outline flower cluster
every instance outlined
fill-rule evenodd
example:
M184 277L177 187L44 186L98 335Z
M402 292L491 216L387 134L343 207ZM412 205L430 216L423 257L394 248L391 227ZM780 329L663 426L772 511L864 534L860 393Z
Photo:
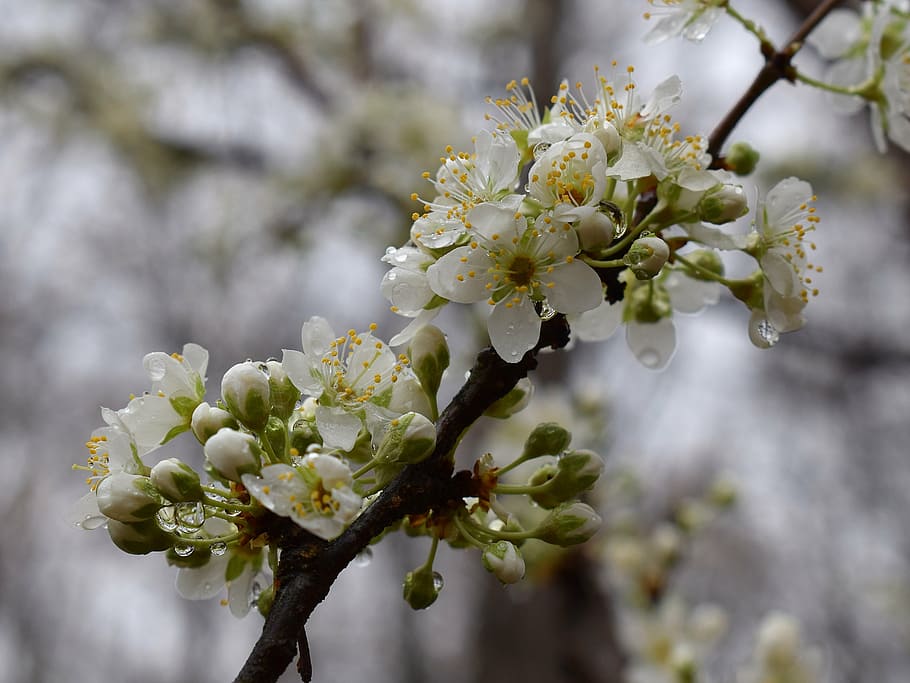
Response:
M208 352L189 343L180 354L151 353L143 360L153 387L120 410L101 409L106 426L96 430L86 444L89 454L86 463L73 468L86 471L90 490L73 508L73 523L87 530L106 526L115 545L129 553L165 552L169 563L179 567L177 589L188 598L209 598L228 585L228 604L235 615L245 614L254 603L265 609L272 593L265 576L277 552L262 525L266 510L286 518L317 536L328 540L340 534L362 510L364 495L378 488L406 464L423 459L435 448L435 428L431 419L431 403L406 354L395 354L370 332L335 335L324 318L312 318L302 326L302 351L286 350L282 361L244 362L231 367L221 379L221 398L214 406L204 401ZM191 431L202 448L202 475L180 458L154 459L156 449L184 431ZM423 356L440 351L431 345L417 358L424 369ZM434 392L439 382L431 373L424 373Z
M486 302L491 310L487 325L492 346L507 362L517 362L537 344L542 320L565 313L578 337L587 341L606 338L625 322L628 344L642 364L657 369L667 364L675 347L673 312L696 313L717 301L723 285L751 309L750 337L760 348L772 345L780 335L803 325L802 309L816 290L805 251L815 246L805 238L817 222L808 183L790 178L771 190L750 236L717 228L747 214L749 208L742 188L728 171L714 169L702 135L684 135L669 113L682 96L682 84L674 75L661 82L647 99L639 98L630 67L618 78L614 62L612 79L595 69L597 89L593 97L586 96L581 84L562 83L541 116L528 81L508 83L506 97L489 101L497 110L488 116L494 127L477 135L472 153L447 150L435 175L423 174L433 185L433 198L422 200L423 212L414 214L409 243L399 248L390 247L383 259L392 266L380 285L394 312L414 319L392 342L404 343L447 303ZM755 258L758 268L752 276L738 281L725 278L720 250L739 250ZM730 167L747 174L754 166L754 151L732 149ZM721 11L713 3L696 3L698 13Z

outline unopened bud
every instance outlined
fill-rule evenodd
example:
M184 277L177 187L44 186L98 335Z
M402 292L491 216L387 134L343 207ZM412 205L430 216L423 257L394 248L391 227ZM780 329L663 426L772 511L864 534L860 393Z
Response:
M189 466L176 458L169 458L158 463L151 469L150 478L159 493L172 502L201 501L204 495L201 488L199 475Z
M229 410L242 424L251 429L258 429L264 426L269 416L270 404L270 390L269 377L252 362L245 362L233 366L224 374L221 387L223 399Z
M508 541L502 540L485 546L482 555L482 561L486 569L491 572L504 584L511 584L519 581L525 576L525 563L517 547Z
M148 477L118 471L102 480L96 491L98 505L100 512L110 519L126 523L138 522L152 518L165 503Z
M551 511L535 532L535 537L545 542L565 547L582 543L591 538L600 528L602 521L601 517L588 505L580 502L563 504Z
M413 464L421 461L432 453L436 443L436 428L433 422L419 413L409 412L393 420L388 427L374 457L379 462L385 464Z
M215 470L223 477L231 481L240 482L242 474L257 474L260 470L260 459L258 455L258 446L254 437L249 434L225 428L207 440L203 450L207 460Z
M611 163L615 161L622 148L622 139L616 128L610 123L606 121L602 121L600 126L591 131L594 136L602 145L606 153L608 161Z
M748 202L741 186L729 184L719 185L717 190L708 192L698 205L699 217L706 222L718 225L734 221L749 212Z
M581 247L583 251L594 251L608 246L613 240L616 229L612 219L600 211L596 211L577 222L575 228Z
M556 455L564 451L568 446L571 440L571 434L563 427L556 423L548 422L538 424L527 437L521 457L522 461L531 459L546 455Z
M236 428L238 424L235 418L228 412L220 408L210 406L208 403L204 402L198 405L192 414L191 423L191 427L194 434L199 442L204 445L207 440L223 427Z
M533 475L529 484L533 486L546 484L546 489L531 494L531 498L541 507L552 508L566 501L574 499L581 493L593 487L603 471L604 466L602 458L594 452L586 450L577 450L562 455L555 464L546 466Z
M444 371L448 368L450 361L450 354L445 335L440 329L432 325L424 325L415 334L408 347L408 352L411 367L428 397L435 397L438 391Z
M728 169L741 176L745 176L751 174L754 170L759 160L760 156L759 152L746 142L738 142L733 144L725 158L725 164Z
M632 245L623 260L638 280L649 280L657 275L669 258L669 247L663 240L655 236L638 238Z
M415 610L427 608L436 601L442 587L442 577L429 567L424 565L413 571L407 573L403 586L403 596L406 602Z
M300 397L300 392L291 381L280 362L275 360L271 360L266 363L266 368L268 373L269 395L272 414L286 420L292 414Z
M533 385L529 378L521 378L513 389L504 396L492 404L484 413L486 416L498 419L506 419L526 408L529 403L533 394Z
M108 532L114 544L121 550L129 554L140 555L167 550L173 543L173 539L166 533L159 528L155 520L150 519L134 523L124 523L110 518L107 524Z

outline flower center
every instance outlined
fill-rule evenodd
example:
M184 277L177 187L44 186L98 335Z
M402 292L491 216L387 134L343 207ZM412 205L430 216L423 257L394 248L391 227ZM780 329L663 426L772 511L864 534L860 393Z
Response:
M508 278L518 287L531 285L536 271L536 264L534 260L527 256L523 255L515 255L508 267Z
M324 487L321 480L310 494L310 500L316 513L326 516L331 516L340 509L340 505Z

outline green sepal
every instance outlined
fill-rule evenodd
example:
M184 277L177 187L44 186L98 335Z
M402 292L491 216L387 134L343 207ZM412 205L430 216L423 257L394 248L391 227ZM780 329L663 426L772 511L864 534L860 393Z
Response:
M176 413L182 417L188 420L191 418L193 412L200 403L198 399L192 397L180 396L170 398L169 402Z

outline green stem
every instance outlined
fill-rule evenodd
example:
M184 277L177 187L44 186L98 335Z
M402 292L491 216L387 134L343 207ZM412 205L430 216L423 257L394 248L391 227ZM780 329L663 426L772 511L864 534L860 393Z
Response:
M631 243L635 241L642 232L656 219L657 215L663 211L666 206L665 202L660 200L648 214L617 243L600 252L600 256L604 257L619 253L627 248ZM609 261L604 262L609 264Z
M487 544L480 540L473 534L471 529L465 524L465 520L462 519L462 515L456 515L453 519L457 529L464 539L474 546L481 549L485 548Z
M242 534L236 533L225 536L206 538L187 538L174 536L178 543L191 546L195 548L207 548L215 544L220 543L229 544L239 539Z
M707 279L718 282L729 287L732 281L717 274L712 271L689 260L677 253L672 256L674 261L681 263L701 276Z
M230 490L227 490L212 486L204 485L199 486L203 492L222 497L227 498L231 498L233 494Z
M767 45L772 51L776 50L761 27L751 20L743 16L728 3L727 3L724 8L727 15L743 26L743 28L756 37L762 45Z
M379 463L375 460L371 460L355 472L352 474L352 478L356 479L374 469Z
M248 512L256 510L258 506L250 504L250 505L239 503L231 503L210 498L206 496L202 502L204 505L217 508L224 510L236 510Z
M498 484L492 489L494 493L505 495L516 495L533 494L543 492L550 488L555 478L552 478L541 484L533 485L520 485Z
M433 565L435 559L439 541L438 536L432 535L432 542L429 554L425 563L415 571L425 570L432 571Z
M580 258L584 262L589 265L596 268L602 268L625 267L627 266L623 259L603 260L598 260L582 254Z
M849 96L857 96L869 99L870 91L877 87L877 79L873 77L862 83L854 86L840 86L818 80L803 73L797 71L795 74L796 79L803 83L825 91L837 94Z
M479 525L468 517L462 517L463 524L473 533L499 540L525 540L534 537L536 530L524 531L510 531L503 529L495 530Z

